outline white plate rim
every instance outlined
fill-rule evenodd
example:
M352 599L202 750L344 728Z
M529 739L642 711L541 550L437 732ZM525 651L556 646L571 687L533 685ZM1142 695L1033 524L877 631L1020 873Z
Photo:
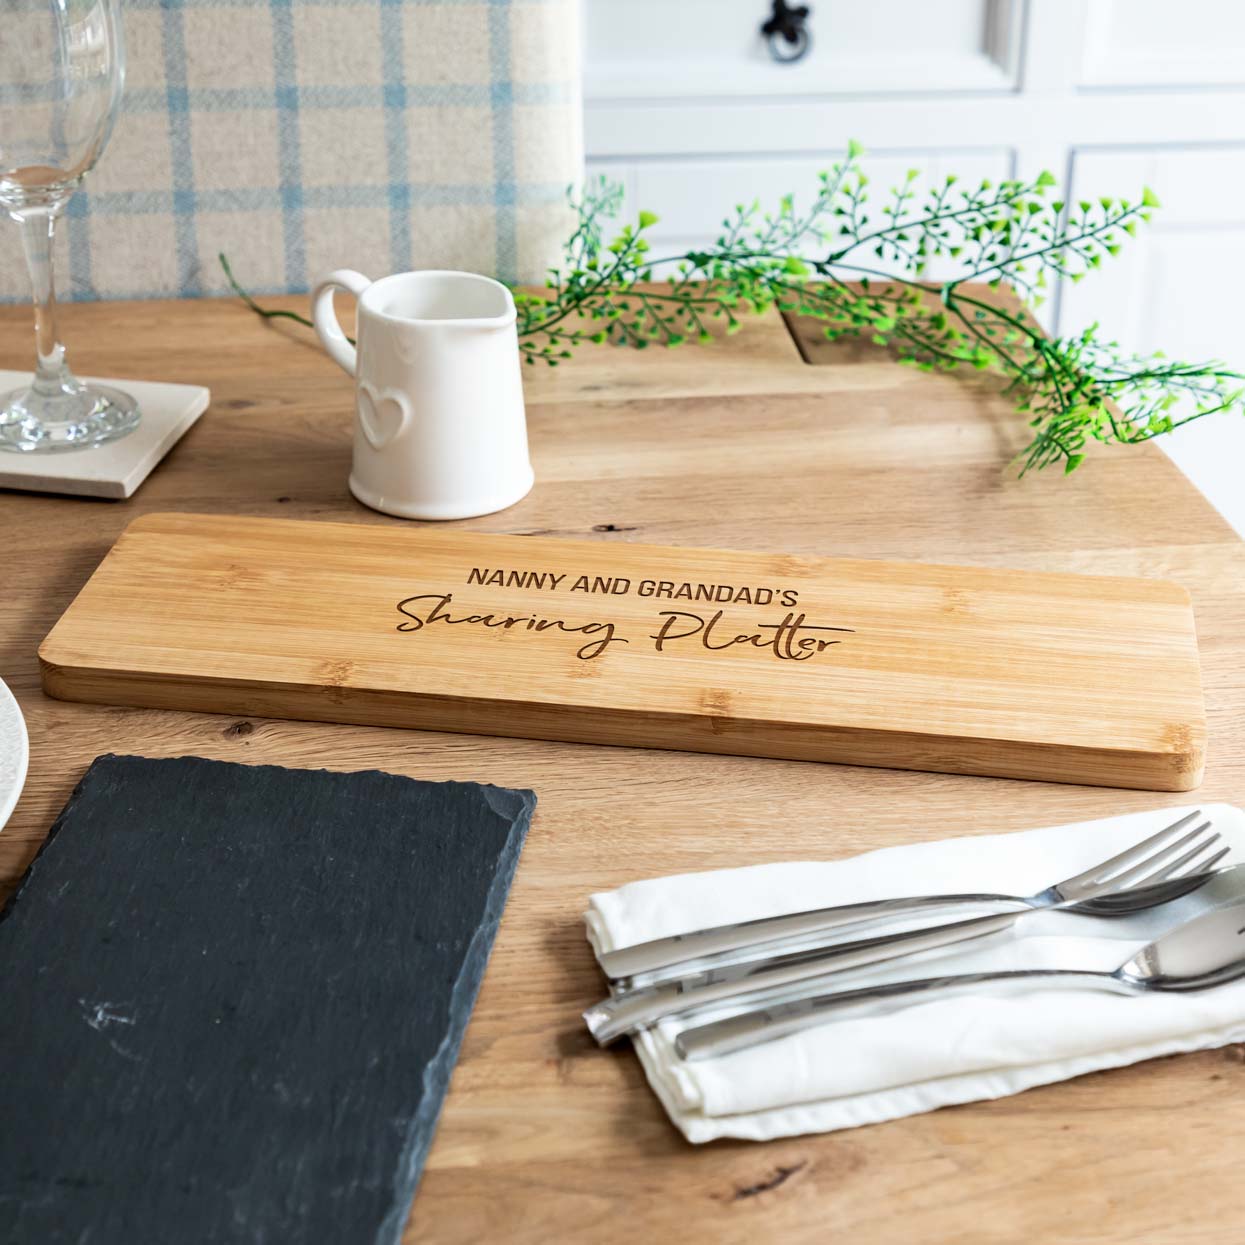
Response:
M29 764L29 740L26 725L19 705L4 681L0 678L0 724L10 720L16 724L19 750L12 788L8 791L0 787L0 831L6 825L24 786Z

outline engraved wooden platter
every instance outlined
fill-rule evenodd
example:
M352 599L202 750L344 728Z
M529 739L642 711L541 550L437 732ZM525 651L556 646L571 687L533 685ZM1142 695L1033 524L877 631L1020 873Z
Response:
M1161 790L1188 790L1202 781L1206 729L1193 615L1187 591L1167 581L490 535L469 531L181 514L151 514L132 522L39 648L44 689L62 699L1025 778Z

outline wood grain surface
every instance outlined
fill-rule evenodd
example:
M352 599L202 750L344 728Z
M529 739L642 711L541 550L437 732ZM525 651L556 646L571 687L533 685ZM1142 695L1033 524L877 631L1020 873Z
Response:
M464 732L1167 790L1187 790L1202 779L1206 723L1189 593L1170 581L698 549L236 516L161 513L134 520L39 648L45 692L66 700Z
M32 730L31 778L0 844L2 878L11 888L90 760L105 750L402 773L536 788L541 800L408 1228L409 1242L826 1242L1020 1245L1029 1241L1239 1243L1245 1203L1237 1169L1245 1138L1245 1049L1216 1050L1100 1074L1013 1097L828 1136L689 1147L666 1120L629 1049L597 1051L577 1015L602 989L579 919L587 894L644 876L787 859L832 858L895 843L1056 823L1182 802L1184 797L1066 785L64 703L41 694L36 647L127 523L144 512L174 510L314 518L403 526L354 503L348 493L351 385L298 327L263 324L234 302L73 305L64 314L71 354L80 371L211 385L213 406L130 501L111 503L0 493L0 672L19 698ZM1157 448L1094 453L1077 473L1016 479L1005 468L1027 432L989 376L924 376L865 343L817 347L806 366L778 317L764 317L724 343L642 355L601 347L558 369L526 374L536 490L513 509L456 528L522 534L1175 579L1193 595L1210 727L1203 799L1239 801L1245 792L1245 548ZM0 365L25 367L32 342L26 309L0 309Z

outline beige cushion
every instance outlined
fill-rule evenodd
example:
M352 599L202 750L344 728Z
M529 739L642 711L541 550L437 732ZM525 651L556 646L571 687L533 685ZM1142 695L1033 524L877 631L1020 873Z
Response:
M540 279L571 227L564 194L583 166L576 0L186 0L162 9L158 0L126 0L128 75L123 111L105 155L59 223L58 282L63 298L191 296L227 292L216 254L226 252L240 281L255 291L300 291L332 268L350 266L373 276L420 267L464 268L512 281ZM28 296L16 226L0 229L0 298L10 302Z

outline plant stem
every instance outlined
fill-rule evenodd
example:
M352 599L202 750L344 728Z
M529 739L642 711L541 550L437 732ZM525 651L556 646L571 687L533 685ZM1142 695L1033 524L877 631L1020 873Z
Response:
M227 258L223 253L219 253L218 258L227 280L234 293L253 311L261 317L267 319L289 319L309 328L314 328L313 322L308 318L290 310L264 308L237 282ZM355 345L353 338L347 337L346 340Z

